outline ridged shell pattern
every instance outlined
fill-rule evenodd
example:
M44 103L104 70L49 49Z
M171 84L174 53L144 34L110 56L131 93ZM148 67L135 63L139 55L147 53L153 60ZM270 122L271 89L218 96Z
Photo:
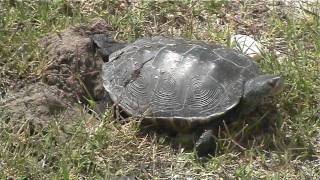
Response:
M172 38L156 37L154 38L143 38L114 53L110 57L110 61L104 64L103 69L103 74L104 86L112 99L116 103L132 116L139 116L143 115L147 117L162 118L176 118L201 120L213 118L223 114L238 104L242 95L244 82L260 74L260 70L256 64L249 58L231 49L218 45L210 44L194 41L189 41L179 38Z

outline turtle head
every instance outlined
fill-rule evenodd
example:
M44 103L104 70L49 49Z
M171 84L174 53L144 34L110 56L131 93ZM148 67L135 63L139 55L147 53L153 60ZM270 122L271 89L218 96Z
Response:
M247 114L253 111L259 103L260 103L266 98L274 95L280 92L281 92L284 82L283 78L281 76L273 75L261 75L247 81L244 86L244 91L241 103L240 113L243 114Z

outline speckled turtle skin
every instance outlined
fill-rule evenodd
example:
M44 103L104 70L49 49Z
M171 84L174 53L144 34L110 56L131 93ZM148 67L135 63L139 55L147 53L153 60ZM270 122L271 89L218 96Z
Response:
M108 62L103 65L103 85L110 96L113 102L117 103L128 115L135 117L142 117L145 119L149 119L158 124L164 123L172 125L173 129L180 131L190 130L194 126L200 124L205 124L214 121L238 105L243 94L244 88L244 83L248 80L261 74L260 70L256 63L246 56L239 53L232 49L214 44L207 44L203 42L195 41L190 41L179 38L173 38L156 37L152 38L142 38L111 54Z

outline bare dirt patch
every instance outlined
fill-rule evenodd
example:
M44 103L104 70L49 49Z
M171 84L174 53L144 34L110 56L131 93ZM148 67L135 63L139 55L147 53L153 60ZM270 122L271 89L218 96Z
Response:
M7 122L13 121L15 123L26 121L31 122L34 124L41 125L49 121L54 118L62 112L69 112L65 114L69 119L76 114L74 109L72 103L65 98L64 92L60 90L53 86L48 86L42 83L37 83L26 86L18 91L13 90L8 92L5 99L1 104L1 109L6 114L4 118Z

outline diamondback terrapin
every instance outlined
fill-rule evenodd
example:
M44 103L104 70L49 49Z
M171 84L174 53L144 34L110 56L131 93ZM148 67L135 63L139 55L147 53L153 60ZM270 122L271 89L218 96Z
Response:
M153 38L142 38L113 53L109 57L109 61L104 64L102 72L104 87L114 103L116 103L129 115L135 117L141 117L145 120L164 128L169 128L179 132L190 132L201 129L202 133L195 145L196 150L199 156L206 155L215 151L215 140L213 135L214 131L210 126L229 113L235 113L240 116L246 115L254 110L263 99L280 91L283 84L282 76L274 75L262 74L260 69L256 63L246 56L224 46L195 41L190 41L180 38L173 38L155 37Z

